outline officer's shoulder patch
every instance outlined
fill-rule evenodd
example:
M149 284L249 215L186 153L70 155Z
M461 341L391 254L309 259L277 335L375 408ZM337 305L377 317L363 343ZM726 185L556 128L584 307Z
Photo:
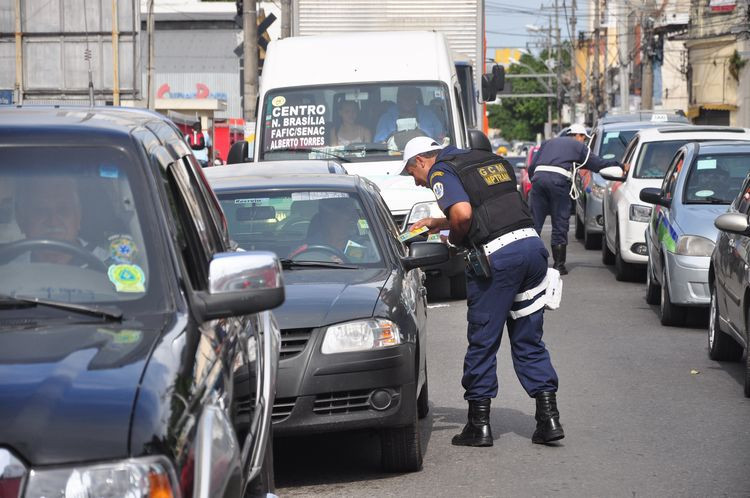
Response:
M432 187L432 189L437 199L441 199L443 197L444 193L444 187L442 183L440 182L436 182Z
M442 171L436 171L431 174L429 180L431 185L435 178L437 178L441 176L444 176L444 172Z

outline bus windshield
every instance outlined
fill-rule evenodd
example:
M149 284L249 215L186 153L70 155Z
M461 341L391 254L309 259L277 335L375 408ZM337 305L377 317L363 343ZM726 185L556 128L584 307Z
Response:
M429 136L442 145L455 144L449 100L450 94L446 85L438 82L379 83L302 87L276 90L267 94L261 110L261 160L306 159L341 159L345 162L399 160L407 141L418 136Z

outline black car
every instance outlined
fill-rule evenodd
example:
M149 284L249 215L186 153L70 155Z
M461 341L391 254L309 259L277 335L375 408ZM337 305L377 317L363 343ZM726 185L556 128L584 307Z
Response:
M708 277L710 293L708 338L709 354L711 359L719 361L737 361L742 359L745 350L744 395L750 398L750 353L750 307L750 276L748 270L750 263L750 175L745 180L737 196L730 206L728 212L716 218L715 225L720 231L711 258Z
M287 302L276 312L282 335L280 370L273 415L275 435L283 435L363 429L378 429L381 435L383 468L390 471L413 471L421 469L422 457L418 418L426 416L428 408L426 350L426 302L420 266L440 263L449 257L445 244L420 241L406 246L399 240L399 232L374 183L355 175L312 175L256 176L217 177L206 172L227 216L231 237L244 249L272 251L282 258Z
M9 108L0 111L0 495L11 497L66 496L265 496L274 489L269 435L280 334L270 309L282 303L284 296L279 261L273 254L240 252L231 244L221 209L177 127L164 118L147 110L72 108Z

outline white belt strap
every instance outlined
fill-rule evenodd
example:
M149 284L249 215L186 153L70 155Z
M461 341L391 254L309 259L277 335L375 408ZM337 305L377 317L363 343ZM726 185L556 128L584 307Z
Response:
M542 282L537 286L531 289L518 294L514 297L514 302L518 302L530 300L539 294L545 291L547 287L548 283L548 278L546 275Z
M571 172L563 167L550 165L539 165L535 167L534 172L538 172L542 171L554 173L564 176L570 180L572 176Z
M538 297L534 302L527 306L518 310L511 310L509 313L512 319L515 319L527 316L545 307L551 310L559 309L560 304L563 284L558 270L552 268L548 268L547 273L543 281L537 286L531 289L516 295L514 302L526 301L544 292L544 295Z
M513 231L496 238L482 246L486 256L488 256L511 243L519 240L531 237L538 237L538 235L533 228L526 228Z

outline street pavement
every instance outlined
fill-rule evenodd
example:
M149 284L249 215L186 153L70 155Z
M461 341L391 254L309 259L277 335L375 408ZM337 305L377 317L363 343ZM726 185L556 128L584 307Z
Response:
M467 413L460 381L466 341L466 301L434 302L429 311L428 365L431 412L421 425L425 452L423 471L412 474L383 474L379 469L379 438L373 433L351 433L278 440L275 446L276 479L279 496L505 496L522 497L553 496L589 497L750 496L750 401L741 393L744 371L742 363L718 363L707 358L706 319L701 313L693 313L686 328L663 327L658 321L657 308L644 302L644 284L617 282L611 269L602 265L599 251L586 251L571 235L561 309L545 313L545 338L560 379L558 402L566 437L556 446L533 445L530 441L534 428L534 401L524 393L512 368L508 341L504 337L499 356L500 395L492 402L492 426L496 444L490 448L461 448L450 445L450 438L461 429ZM544 238L549 245L548 226Z

